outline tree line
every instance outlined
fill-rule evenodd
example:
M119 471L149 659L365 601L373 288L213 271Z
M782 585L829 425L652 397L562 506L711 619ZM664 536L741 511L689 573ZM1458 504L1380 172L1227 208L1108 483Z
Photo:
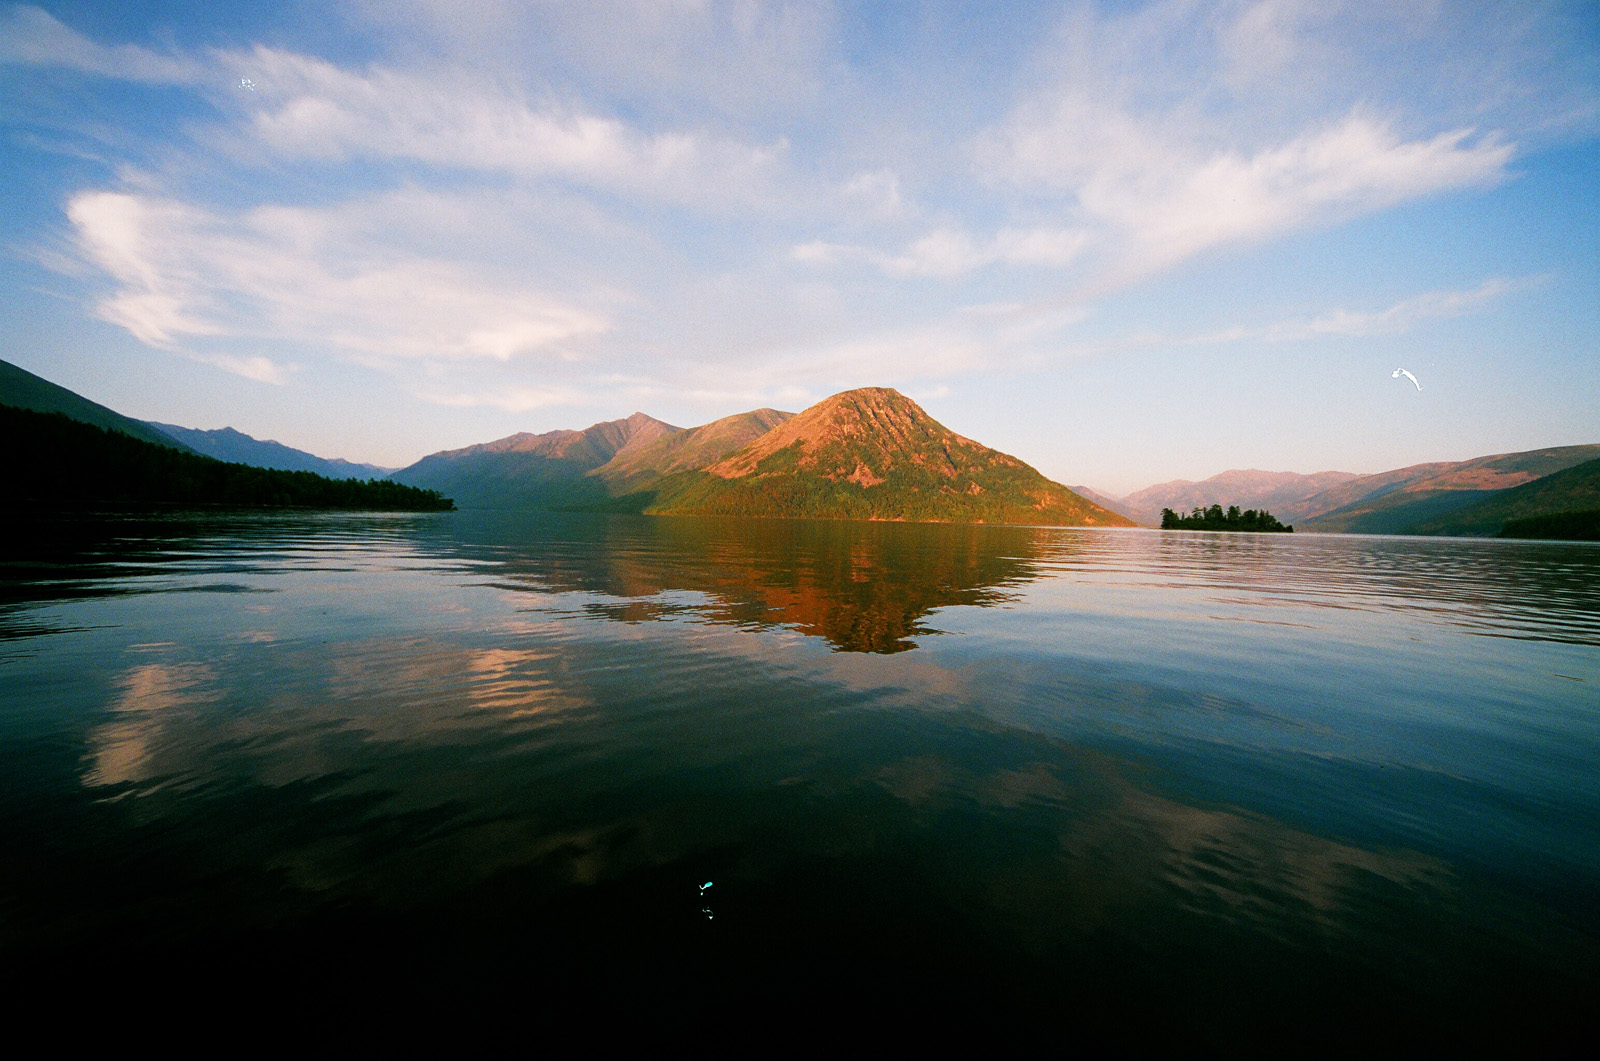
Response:
M1241 511L1238 505L1229 506L1225 511L1220 504L1214 504L1208 508L1195 507L1190 515L1185 516L1169 508L1163 508L1161 529L1185 529L1262 532L1293 532L1292 525L1285 525L1265 510L1248 509Z
M226 506L265 508L287 507L377 511L443 511L455 508L452 500L433 490L424 490L385 480L336 480L310 472L274 470L227 462L155 444L77 421L59 413L43 413L0 405L0 452L7 454L9 467L7 494L17 500L46 504L139 505L144 504Z

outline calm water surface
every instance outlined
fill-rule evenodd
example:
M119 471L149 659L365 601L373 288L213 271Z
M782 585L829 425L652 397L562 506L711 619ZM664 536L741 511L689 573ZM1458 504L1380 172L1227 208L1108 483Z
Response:
M851 1017L1221 1045L1315 1036L1533 1034L1580 1021L1600 984L1600 548L1585 544L455 513L435 516L196 516L40 519L8 532L0 600L0 949L14 998L67 981L135 1002L172 994L301 1015L367 1007L613 1020L687 1029L746 1019L777 1029Z

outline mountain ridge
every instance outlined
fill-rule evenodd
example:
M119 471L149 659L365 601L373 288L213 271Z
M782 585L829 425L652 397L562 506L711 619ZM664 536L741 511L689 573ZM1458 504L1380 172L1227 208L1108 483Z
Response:
M641 447L683 430L638 411L627 418L597 423L582 430L561 429L537 434L522 432L489 442L431 454L392 474L394 481L441 491L453 497L459 507L571 507L604 506L613 499L604 481L588 475L637 442Z
M258 439L230 427L215 429L197 429L145 420L147 425L169 436L194 451L226 462L239 463L269 469L292 471L308 471L331 478L385 478L393 469L348 461L338 458L326 458L271 440Z
M142 441L188 453L198 452L180 441L142 421L124 415L6 361L0 360L0 404L37 413L59 413L73 420L107 430L116 431Z
M392 476L397 481L447 492L463 507L518 507L641 512L660 515L707 514L1127 526L1133 521L1074 494L1016 458L985 447L940 425L909 399L888 388L861 388L832 396L797 414L764 407L685 430L639 413L585 429L517 434L490 442L429 455Z
M1323 502L1342 501L1304 521L1304 530L1327 533L1419 533L1411 528L1431 524L1453 511L1473 506L1504 490L1519 487L1600 456L1600 445L1579 445L1492 454L1457 462L1432 462L1365 476L1329 491Z
M644 511L656 514L726 515L1054 525L1131 526L1132 521L1080 497L1013 456L986 447L941 425L910 399L890 388L859 388L831 396L771 429L753 442L699 472L685 473L663 483L660 497Z
M1324 491L1359 477L1356 472L1328 471L1315 473L1273 472L1256 469L1230 469L1201 481L1176 480L1147 487L1116 500L1124 513L1146 526L1159 526L1162 509L1167 508L1182 513L1216 504L1269 510L1285 522L1299 522L1313 514L1312 501Z

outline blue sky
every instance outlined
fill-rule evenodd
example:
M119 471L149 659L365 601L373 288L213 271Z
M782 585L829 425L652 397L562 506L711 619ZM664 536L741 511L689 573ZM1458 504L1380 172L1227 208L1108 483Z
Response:
M1055 479L1114 492L1236 468L1366 471L1600 438L1600 5L1589 3L1164 2L1143 4L721 3L705 0L513 3L411 2L341 4L50 4L0 9L0 356L133 416L205 428L227 426L323 454L396 466L442 448L647 412L685 427L762 405L795 410L851 386L896 386L954 430L1022 457Z

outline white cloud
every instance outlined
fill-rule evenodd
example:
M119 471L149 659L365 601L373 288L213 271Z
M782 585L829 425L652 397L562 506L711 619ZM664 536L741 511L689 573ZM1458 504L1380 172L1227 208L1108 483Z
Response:
M1083 12L1066 19L1060 39L1042 50L1041 75L1004 120L977 137L974 155L981 178L999 193L1011 188L1053 209L1062 226L1088 231L1075 284L1089 296L1148 276L1209 248L1263 241L1311 227L1328 225L1440 192L1491 185L1505 179L1514 148L1504 137L1463 126L1417 135L1400 133L1395 117L1382 116L1363 100L1357 58L1341 50L1339 19L1302 2L1214 4L1157 3L1120 17L1098 19ZM1374 15L1374 33L1412 32L1403 15ZM1325 76L1344 63L1342 77Z
M1381 310L1365 311L1338 308L1308 321L1284 322L1268 328L1261 336L1274 341L1304 339L1322 335L1359 336L1402 333L1427 320L1457 317L1473 312L1485 305L1534 282L1530 280L1517 281L1492 277L1475 288L1463 290L1436 290L1405 299Z
M536 69L555 82L573 81L603 86L602 94L630 99L643 110L663 112L700 111L725 115L786 114L814 103L840 66L833 53L841 32L835 4L826 0L612 0L600 5L559 0L480 0L466 5L455 0L364 0L358 5L378 31L431 58Z
M198 354L193 357L200 362L210 364L253 381L278 385L286 384L292 367L285 367L263 356L237 356L222 354Z
M1402 201L1445 190L1493 184L1503 179L1513 149L1491 137L1468 143L1471 131L1458 129L1423 141L1402 142L1387 127L1355 114L1335 126L1253 154L1225 151L1187 165L1175 158L1159 171L1139 166L1129 173L1114 164L1103 167L1076 190L1084 213L1127 242L1129 255L1145 268L1166 265L1213 246L1265 238L1386 208Z
M75 32L41 9L27 6L16 6L0 14L0 63L63 68L98 76L141 82L182 84L195 82L203 76L205 65L188 56L160 54L135 45L103 46Z
M465 392L422 388L418 392L420 397L435 404L454 407L491 407L514 413L521 413L544 408L587 405L588 401L583 393L573 388L560 386L527 386L514 385L487 391Z
M843 185L842 194L846 201L859 205L865 216L872 220L896 220L915 213L914 207L903 197L898 174L887 167L856 174Z
M535 102L470 71L424 74L374 67L358 72L312 57L260 47L224 57L231 70L254 81L257 90L242 102L251 107L246 125L252 138L275 153L292 158L338 161L353 158L415 161L446 170L473 170L536 177L560 177L642 197L723 209L735 204L749 208L777 194L788 146L781 138L761 145L698 131L672 129L648 134L621 120L555 101Z
M932 230L895 254L865 247L821 241L806 242L790 249L793 260L810 265L829 266L852 262L865 262L894 277L915 277L958 278L985 267L1001 263L1014 266L1064 267L1073 262L1090 240L1085 230L1061 227L1005 228L983 243L977 243L961 229L947 226Z
M993 178L1059 195L1062 213L1088 230L1107 279L1114 283L1137 279L1212 247L1265 240L1308 227L1327 225L1438 192L1491 185L1505 179L1514 148L1492 135L1476 137L1472 130L1451 130L1426 139L1402 140L1388 125L1359 112L1284 142L1250 150L1228 147L1203 150L1168 137L1159 125L1078 100L1068 102L1045 124L1027 119L984 147Z
M328 345L365 361L483 359L505 361L524 355L559 353L563 344L603 333L609 325L602 315L490 270L462 262L432 258L363 230L361 209L274 207L226 215L125 192L88 192L72 198L67 209L83 254L112 277L116 288L97 304L97 314L152 345L170 346L201 337Z

